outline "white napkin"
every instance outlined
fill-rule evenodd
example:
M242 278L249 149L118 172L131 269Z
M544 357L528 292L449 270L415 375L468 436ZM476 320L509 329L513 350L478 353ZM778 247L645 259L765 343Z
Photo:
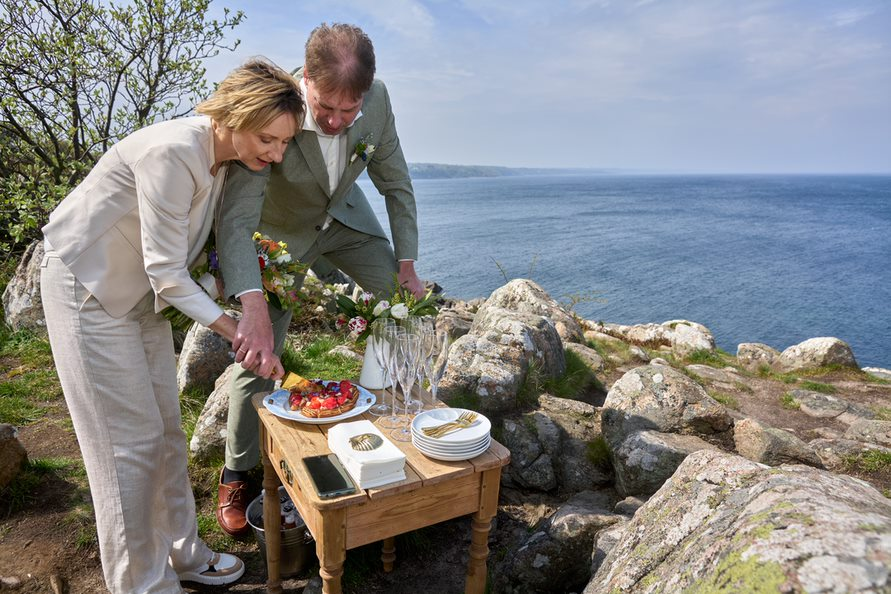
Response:
M374 424L366 420L347 423L341 423L328 430L328 446L335 453L355 482L362 488L369 488L405 479L404 468L406 455L380 432ZM349 442L350 438L367 433L378 435L383 441L382 445L372 451L362 451L353 449Z

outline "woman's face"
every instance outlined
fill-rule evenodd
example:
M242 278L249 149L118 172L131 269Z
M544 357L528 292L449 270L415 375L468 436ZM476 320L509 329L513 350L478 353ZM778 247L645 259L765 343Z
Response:
M288 113L282 113L273 120L265 127L258 131L245 131L235 130L232 134L233 146L237 154L237 159L250 169L254 171L260 171L271 163L281 162L284 151L296 132L296 125L294 117Z

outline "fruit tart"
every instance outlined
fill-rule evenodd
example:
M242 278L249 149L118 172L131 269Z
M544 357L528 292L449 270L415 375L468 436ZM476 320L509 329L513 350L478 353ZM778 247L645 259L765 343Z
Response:
M359 397L359 390L348 380L343 380L339 382L316 380L309 391L303 391L306 387L305 385L290 387L289 404L290 410L299 412L304 416L311 418L325 418L337 416L355 408Z

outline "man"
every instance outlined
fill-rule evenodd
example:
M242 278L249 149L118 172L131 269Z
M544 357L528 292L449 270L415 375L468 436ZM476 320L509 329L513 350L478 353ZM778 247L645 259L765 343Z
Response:
M281 162L257 174L242 167L231 168L220 215L218 250L227 295L239 295L262 287L251 235L255 228L276 241L285 242L291 255L310 266L321 256L353 278L361 287L379 295L390 295L396 274L399 283L421 297L425 287L414 271L418 240L415 201L407 166L402 152L387 91L382 82L374 79L375 57L371 41L360 28L344 24L322 25L311 33L306 45L305 65L294 73L299 78L308 109L301 133L290 143ZM272 390L272 382L237 368L231 385L225 467L221 470L217 519L223 530L233 536L246 534L247 474L259 461L258 419L250 399L256 392ZM244 328L273 329L275 353L281 353L292 313L272 308L244 306L242 324ZM366 167L371 180L385 199L393 240L392 248L366 197L355 182ZM251 357L250 351L236 357Z

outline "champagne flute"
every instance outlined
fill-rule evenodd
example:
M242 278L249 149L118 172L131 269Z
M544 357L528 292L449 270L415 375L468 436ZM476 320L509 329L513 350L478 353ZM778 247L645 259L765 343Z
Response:
M385 428L394 429L401 425L402 420L397 413L396 390L398 363L401 361L398 355L399 346L398 337L404 333L403 329L395 325L388 325L383 332L383 341L387 344L387 348L385 352L385 362L386 374L392 381L391 392L392 390L391 404L387 416L382 416L378 422L379 425Z
M397 378L403 391L404 421L398 428L394 428L389 435L398 441L411 441L411 429L410 425L412 412L414 408L414 404L411 393L416 378L418 359L420 348L420 340L417 334L406 333L401 335L397 339L398 343L397 356L399 360L397 367Z
M430 384L430 388L433 406L437 406L437 390L448 364L448 353L451 341L451 338L448 332L444 330L435 330L433 338L434 351L435 355L429 358L426 363L426 373Z
M416 329L420 339L420 348L417 367L417 379L418 385L421 389L421 396L420 409L426 408L423 399L425 392L423 391L424 385L423 380L426 375L428 381L430 377L426 370L431 366L427 363L432 357L435 344L435 332L434 319L430 316L419 317Z
M395 321L390 318L379 318L372 323L372 333L369 339L373 347L376 361L382 370L384 381L381 398L380 402L371 407L368 411L375 416L383 416L388 414L391 410L390 406L384 401L387 391L387 384L391 383L393 391L396 383L391 381L387 363L387 359L391 346L386 337L386 332L389 327L395 327Z

